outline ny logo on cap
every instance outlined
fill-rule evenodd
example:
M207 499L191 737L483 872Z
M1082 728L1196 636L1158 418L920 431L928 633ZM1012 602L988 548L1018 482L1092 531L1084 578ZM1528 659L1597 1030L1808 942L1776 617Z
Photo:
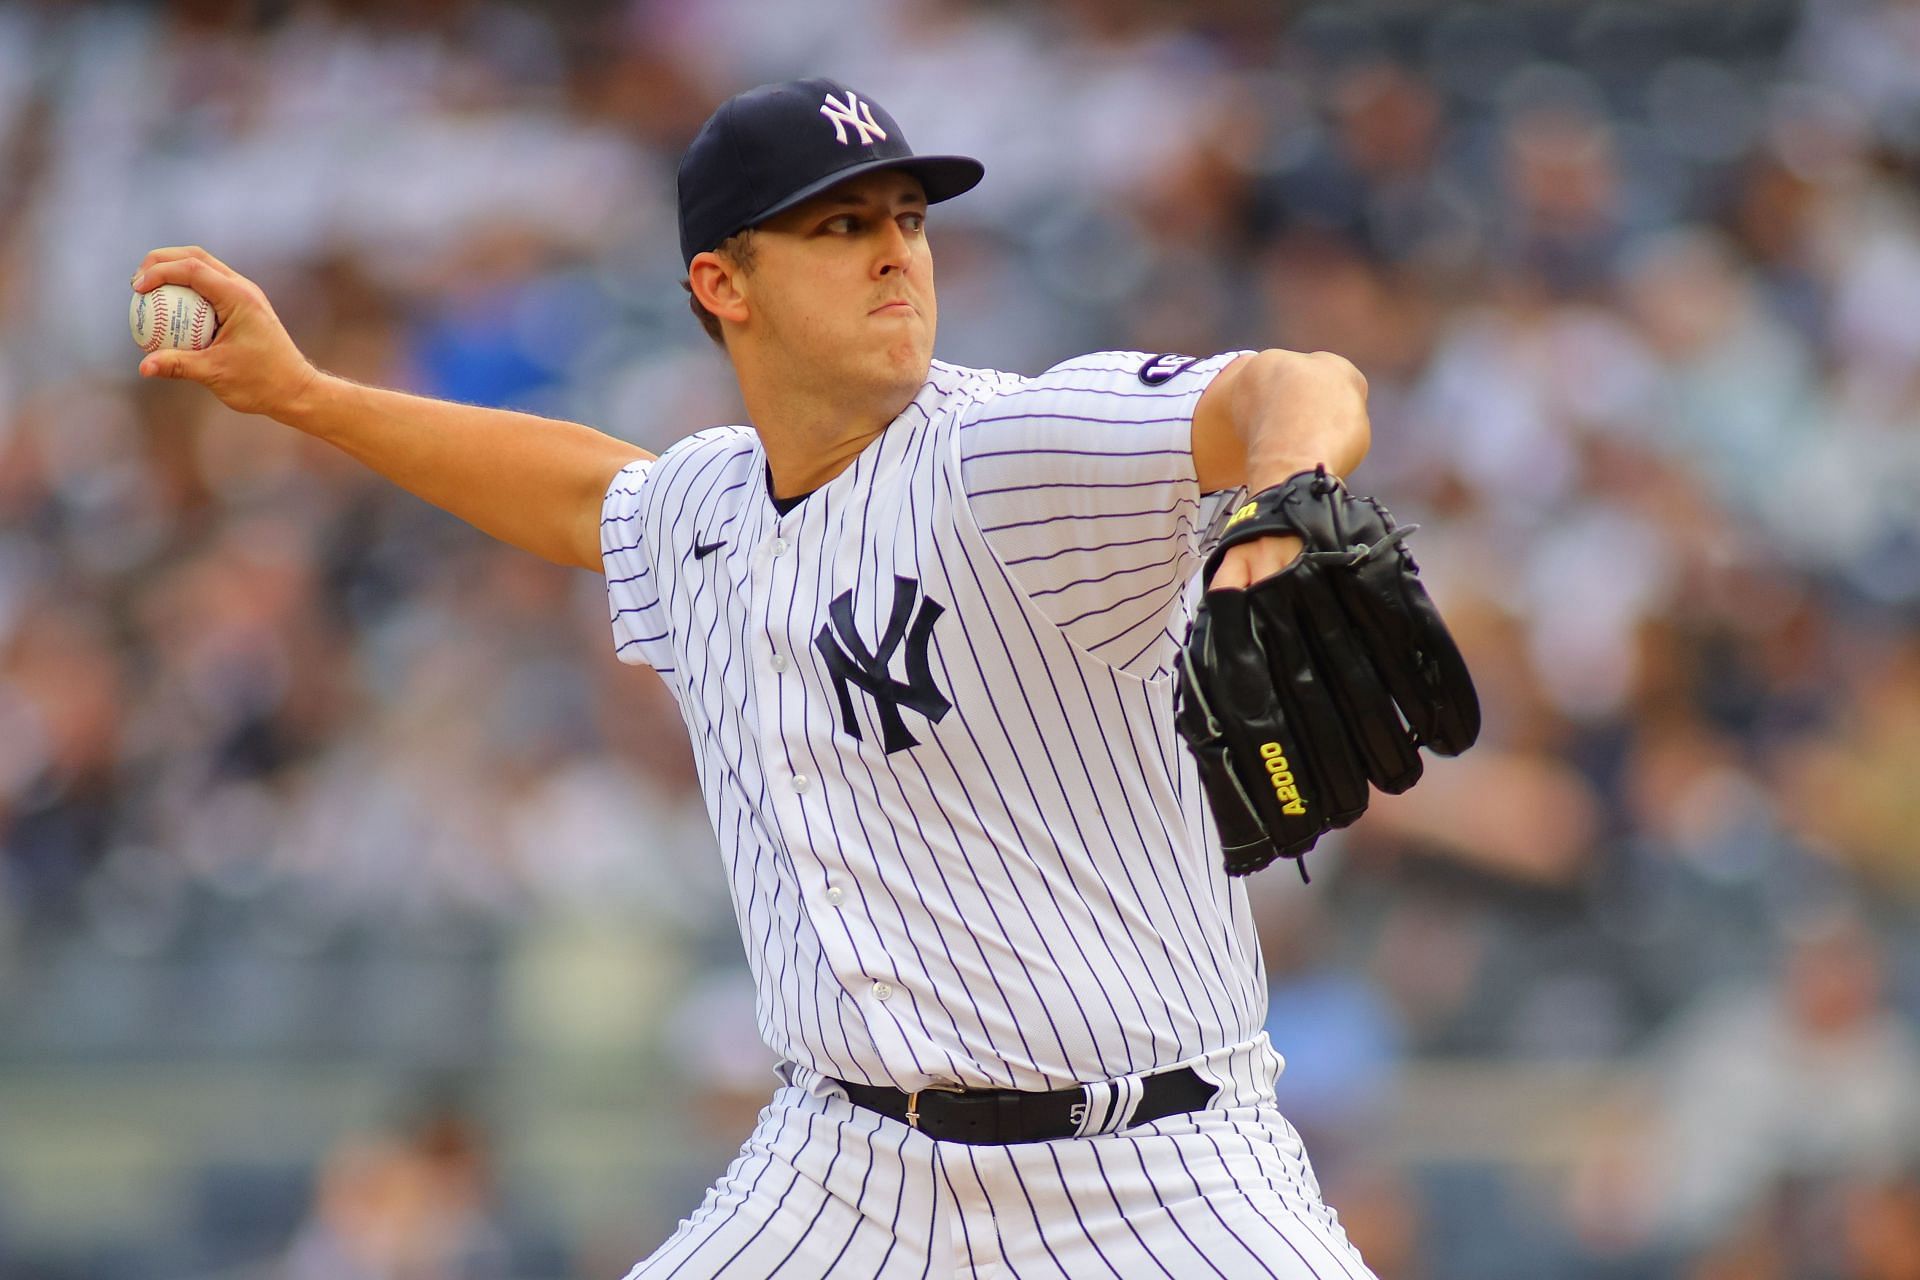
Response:
M819 112L832 122L837 142L845 146L849 141L845 127L850 125L858 132L861 145L870 145L877 140L886 140L888 136L875 119L871 106L849 89L846 102L842 103L831 93L827 94Z

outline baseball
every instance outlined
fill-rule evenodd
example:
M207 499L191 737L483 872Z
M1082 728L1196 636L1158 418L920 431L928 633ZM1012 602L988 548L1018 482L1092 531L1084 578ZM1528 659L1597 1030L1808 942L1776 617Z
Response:
M147 353L166 348L201 350L212 344L219 324L211 303L194 289L179 284L163 284L145 293L135 293L130 308L130 324L134 341Z

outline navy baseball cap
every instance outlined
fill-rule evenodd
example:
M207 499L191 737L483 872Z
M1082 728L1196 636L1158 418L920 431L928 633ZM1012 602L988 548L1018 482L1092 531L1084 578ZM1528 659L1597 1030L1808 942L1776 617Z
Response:
M901 169L919 178L930 204L949 199L974 187L984 175L984 165L968 156L915 156L895 119L876 103L831 79L815 78L761 86L730 98L708 119L681 158L678 170L680 236L684 264L733 236L853 176L882 169Z

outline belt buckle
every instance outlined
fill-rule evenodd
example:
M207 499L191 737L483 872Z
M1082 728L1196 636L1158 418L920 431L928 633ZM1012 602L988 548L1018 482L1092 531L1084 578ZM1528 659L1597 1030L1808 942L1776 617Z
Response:
M907 1105L904 1118L909 1127L917 1131L920 1129L920 1114L918 1108L919 1099L922 1092L945 1092L958 1094L966 1091L961 1085L931 1084L921 1089L910 1092L907 1098Z

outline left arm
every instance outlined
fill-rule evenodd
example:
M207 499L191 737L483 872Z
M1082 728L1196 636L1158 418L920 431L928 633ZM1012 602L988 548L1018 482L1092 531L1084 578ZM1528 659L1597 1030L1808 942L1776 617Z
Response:
M1203 494L1245 485L1251 495L1283 482L1292 475L1324 464L1330 474L1344 478L1363 460L1370 445L1366 379L1348 359L1328 352L1302 353L1275 349L1240 358L1214 378L1196 405L1192 425L1192 450L1196 474ZM1301 549L1297 539L1275 537L1246 542L1229 550L1209 588L1242 588L1283 569Z

